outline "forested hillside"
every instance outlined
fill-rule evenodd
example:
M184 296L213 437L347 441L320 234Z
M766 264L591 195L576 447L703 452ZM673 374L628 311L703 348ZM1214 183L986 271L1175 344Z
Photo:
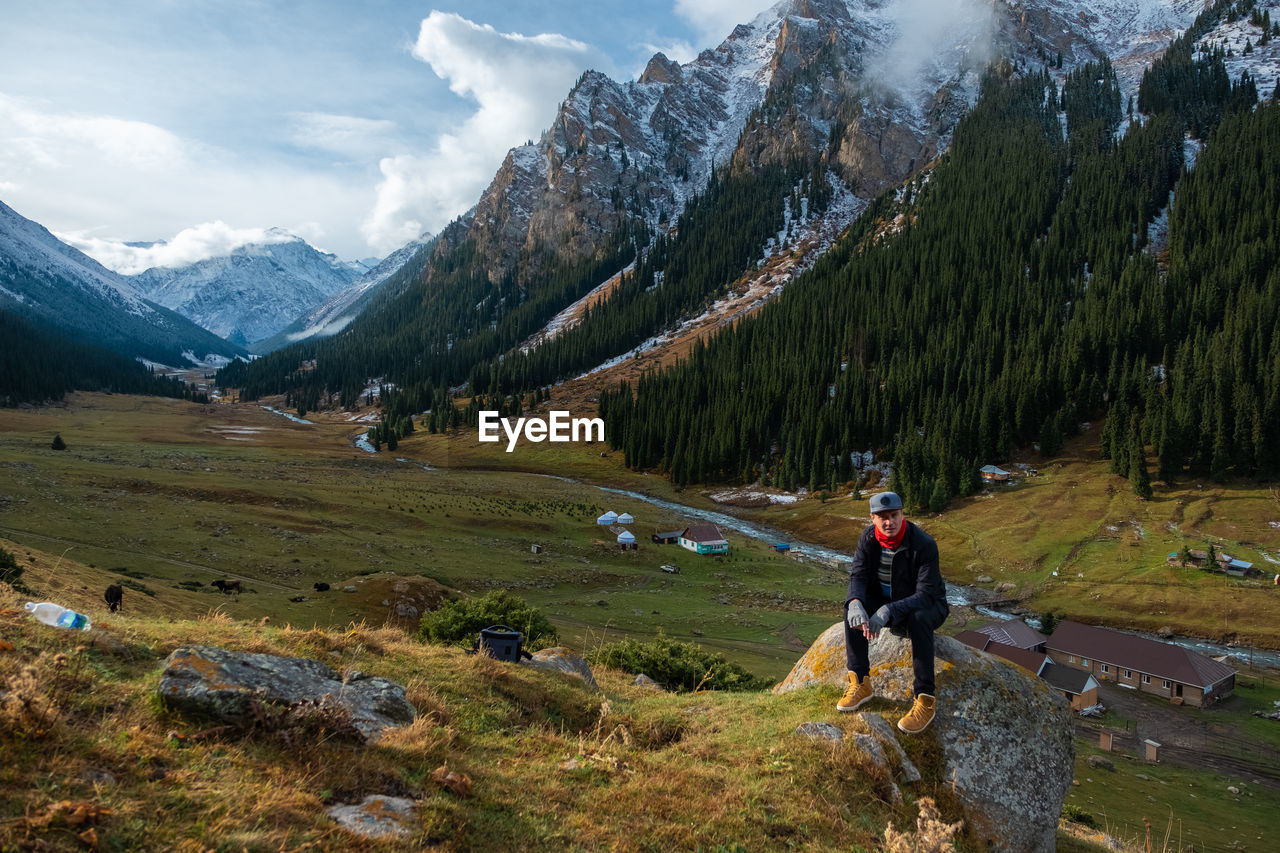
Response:
M1070 75L1059 92L1047 73L1020 78L988 77L979 106L958 128L951 150L931 172L868 212L838 250L761 314L696 351L687 363L602 399L607 434L633 466L667 469L676 482L764 478L786 488L831 486L853 476L851 451L892 451L895 486L915 506L937 505L976 486L976 467L1036 442L1050 455L1081 421L1108 414L1102 449L1140 492L1150 489L1143 445L1154 445L1163 477L1177 477L1186 467L1212 474L1274 475L1280 394L1280 275L1276 271L1280 173L1280 106L1259 106L1251 81L1228 82L1218 54L1194 56L1187 36L1144 79L1139 106L1153 112L1116 141L1124 110L1108 64L1091 64ZM1148 223L1177 183L1167 257L1147 251ZM1189 175L1183 162L1183 130L1206 143ZM1065 137L1056 113L1065 111Z
M180 380L156 376L139 362L103 348L74 341L56 332L39 327L7 311L0 310L0 406L16 406L23 403L40 403L61 399L71 390L102 391L173 397L208 402L207 395L195 392Z

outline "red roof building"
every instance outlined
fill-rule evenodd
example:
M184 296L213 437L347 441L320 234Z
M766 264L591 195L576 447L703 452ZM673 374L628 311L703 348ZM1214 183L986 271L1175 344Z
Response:
M1046 641L1047 652L1054 662L1088 672L1101 681L1112 681L1121 686L1166 697L1176 703L1206 706L1233 693L1236 671L1229 666L1192 650L1120 631L1063 621Z

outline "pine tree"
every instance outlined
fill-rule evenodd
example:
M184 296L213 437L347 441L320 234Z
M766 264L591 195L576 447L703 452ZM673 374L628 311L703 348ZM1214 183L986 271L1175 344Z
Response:
M58 451L66 450L67 446L59 433L56 433L51 443L51 449Z

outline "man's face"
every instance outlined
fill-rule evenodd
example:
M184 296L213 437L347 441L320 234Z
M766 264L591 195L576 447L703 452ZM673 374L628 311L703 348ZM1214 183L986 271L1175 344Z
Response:
M883 537L892 539L897 535L904 522L904 512L900 509L872 513L872 521L878 531Z

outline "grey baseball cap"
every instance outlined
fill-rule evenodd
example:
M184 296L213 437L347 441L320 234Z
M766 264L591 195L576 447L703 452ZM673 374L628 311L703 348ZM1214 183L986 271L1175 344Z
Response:
M903 509L902 501L899 495L893 492L882 492L871 497L870 502L870 512L875 513Z

